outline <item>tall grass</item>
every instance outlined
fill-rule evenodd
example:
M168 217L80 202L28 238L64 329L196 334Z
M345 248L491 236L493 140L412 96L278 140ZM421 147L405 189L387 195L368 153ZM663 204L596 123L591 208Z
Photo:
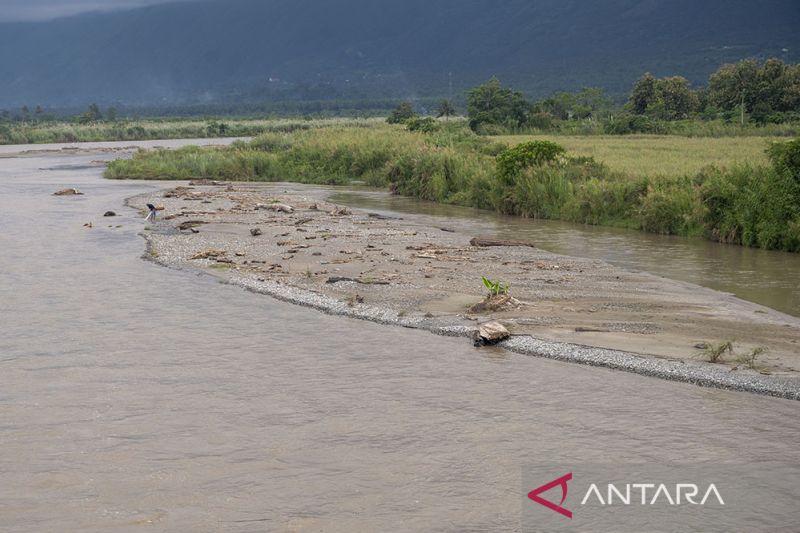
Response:
M587 156L556 152L541 160L531 156L524 164L506 166L499 172L496 156L509 146L493 140L477 136L461 124L441 125L437 132L426 134L383 124L374 124L369 127L335 126L265 134L249 142L238 142L227 148L205 148L189 147L173 151L140 151L131 160L110 162L105 176L112 178L165 179L205 178L235 180L284 181L327 184L344 184L357 181L428 200L494 210L505 214L635 228L654 233L702 236L723 242L800 252L800 179L762 155L758 163L703 167L700 171L650 174L621 170ZM669 145L661 157L680 157ZM667 141L661 138L645 138L648 145ZM517 150L521 157L527 157L527 150ZM761 139L761 152L767 146Z
M229 137L248 137L270 132L290 132L339 126L346 124L352 127L368 127L381 119L259 120L227 119L221 120L214 119L204 120L165 119L155 120L100 122L89 124L80 124L72 122L58 122L0 123L0 144L28 144L151 140Z

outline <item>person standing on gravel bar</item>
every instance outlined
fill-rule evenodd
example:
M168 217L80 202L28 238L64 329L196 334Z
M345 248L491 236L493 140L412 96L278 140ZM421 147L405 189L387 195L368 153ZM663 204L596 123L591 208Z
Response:
M146 222L155 221L157 211L155 206L152 204L150 204L148 202L147 206L149 210L149 212L145 219Z

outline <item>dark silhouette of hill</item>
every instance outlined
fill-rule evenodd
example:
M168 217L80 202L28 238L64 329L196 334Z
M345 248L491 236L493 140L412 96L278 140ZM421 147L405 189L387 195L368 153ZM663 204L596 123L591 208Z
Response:
M599 85L613 94L623 94L645 70L658 75L681 74L700 84L721 64L747 57L779 57L792 62L800 59L800 2L793 0L427 0L220 0L170 4L102 14L87 14L45 22L0 24L0 107L44 105L84 105L91 101L136 105L337 99L342 100L460 96L464 89L495 76L532 96Z

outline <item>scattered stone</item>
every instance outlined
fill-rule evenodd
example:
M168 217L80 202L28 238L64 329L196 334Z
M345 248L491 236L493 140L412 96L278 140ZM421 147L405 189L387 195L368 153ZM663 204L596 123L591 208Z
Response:
M440 231L451 233L455 233L455 230L450 228L442 227L438 229L442 230Z
M225 183L217 181L206 179L201 179L199 180L193 180L189 182L189 186L220 186Z
M106 217L114 217L118 215L113 211L106 211L103 216Z
M79 195L83 195L83 193L76 188L67 188L53 193L54 196L66 196Z
M270 210L278 212L282 212L290 214L294 212L294 207L286 204L281 203L263 204L260 203L256 205L256 209Z
M190 259L194 260L199 259L217 258L222 257L226 255L226 250L221 250L209 249L207 250L201 251L194 254Z
M180 186L173 189L166 191L163 195L164 198L177 198L185 196L191 192L192 188L190 187Z
M329 214L332 216L348 216L352 214L352 212L349 208L345 207L335 207Z
M250 229L250 234L255 237L258 236L262 235L262 230L259 228L254 228Z
M89 223L85 223L83 226L87 228L92 228L93 226L92 222L87 222Z
M191 220L183 222L177 226L178 230L182 231L194 229L196 226L205 224L207 222L196 220Z
M503 325L496 321L485 323L479 326L478 337L479 335L479 341L485 344L492 345L510 337L510 333Z
M313 217L309 217L298 220L299 221L295 222L295 226L299 226L305 224L314 220Z

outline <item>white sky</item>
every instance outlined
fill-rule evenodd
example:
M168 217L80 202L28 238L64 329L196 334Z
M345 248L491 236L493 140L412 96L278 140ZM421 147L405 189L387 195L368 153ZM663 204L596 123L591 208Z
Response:
M166 3L177 0L0 0L0 21L37 20L44 20L86 12L130 8L161 3Z

